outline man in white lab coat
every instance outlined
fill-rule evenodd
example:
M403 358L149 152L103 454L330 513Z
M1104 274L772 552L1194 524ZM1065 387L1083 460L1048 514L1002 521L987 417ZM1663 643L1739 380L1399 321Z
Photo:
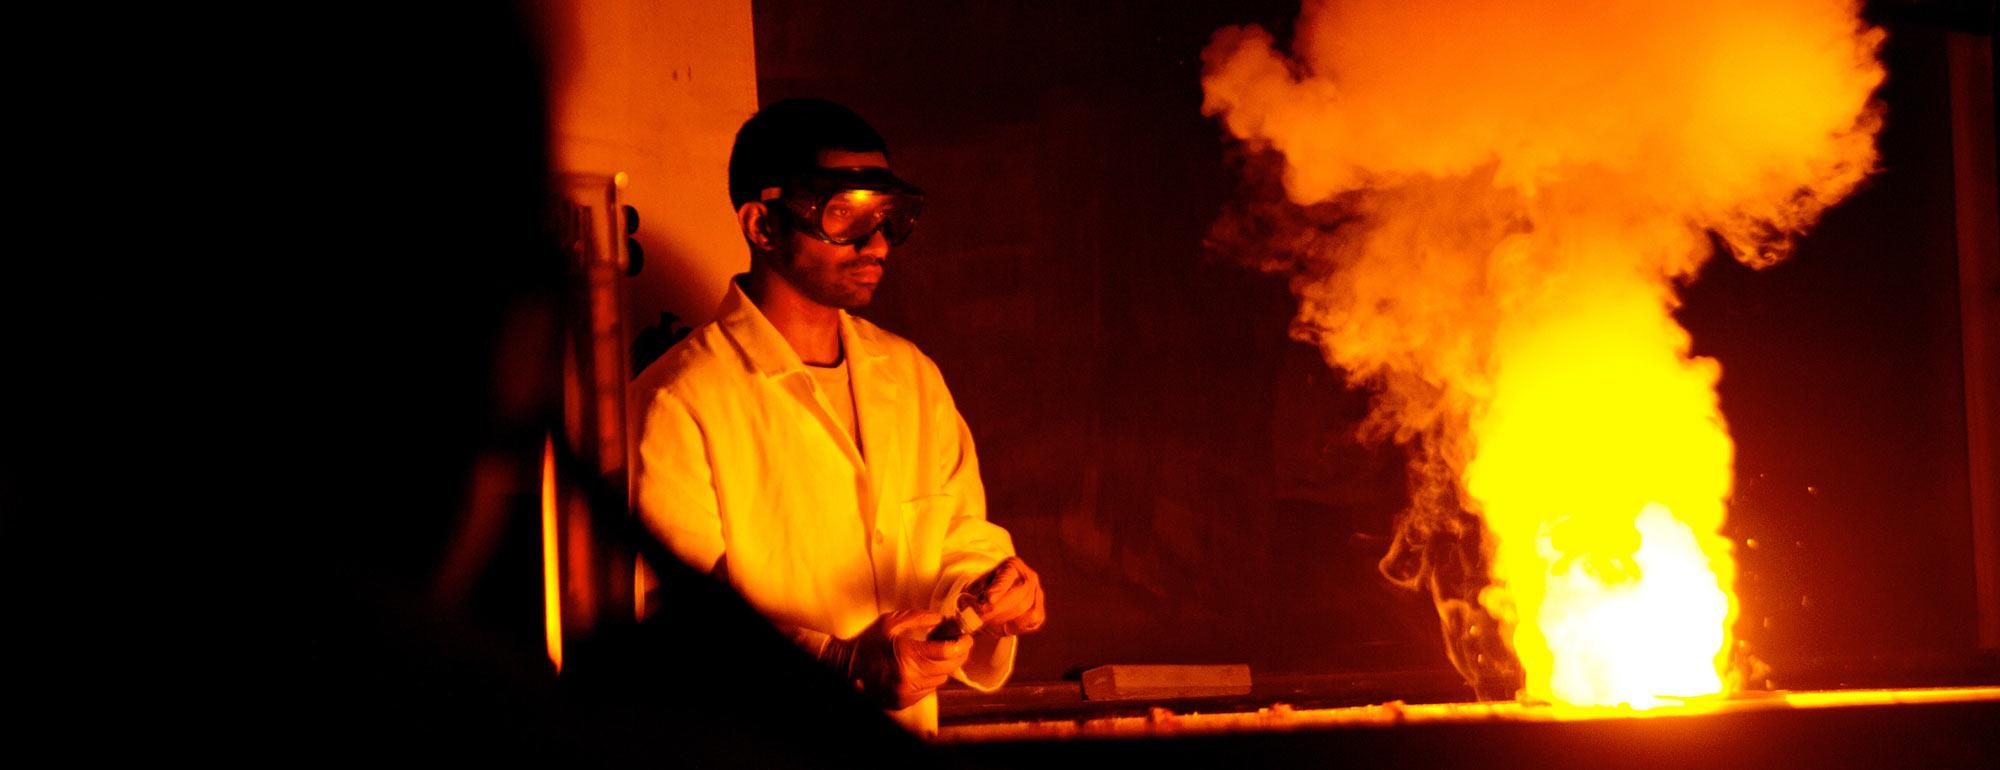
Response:
M935 364L911 343L847 312L870 303L891 249L908 236L922 207L922 192L889 171L886 146L872 128L845 107L818 100L786 100L763 109L740 129L730 160L730 194L752 255L750 272L732 280L717 317L670 350L633 384L639 431L637 494L641 517L683 560L726 581L803 646L916 732L936 731L936 689L950 676L978 689L998 688L1010 673L1018 635L1038 630L1046 618L1038 576L1014 552L1008 533L988 520L972 439Z

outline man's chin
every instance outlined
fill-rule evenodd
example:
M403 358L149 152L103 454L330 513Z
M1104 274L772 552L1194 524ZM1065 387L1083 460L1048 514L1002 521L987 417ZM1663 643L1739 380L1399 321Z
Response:
M815 301L823 305L850 311L865 308L871 303L876 287L872 284L864 286L846 285L830 291L821 292L819 296L812 297Z
M866 288L849 292L838 307L847 310L857 310L867 307L872 301L875 288L871 286Z

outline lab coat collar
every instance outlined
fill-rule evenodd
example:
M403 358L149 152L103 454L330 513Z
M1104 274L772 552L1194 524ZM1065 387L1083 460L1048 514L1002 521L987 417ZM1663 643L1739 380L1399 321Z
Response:
M718 322L731 339L742 349L746 358L756 370L767 377L776 378L795 372L805 373L805 366L802 360L768 319L747 296L742 287L749 275L743 274L731 280L719 309Z
M889 369L878 366L888 357L888 353L879 346L873 336L864 333L851 315L842 309L839 316L839 329L844 353L851 367L858 367L870 370L869 376L874 383L893 382L893 377Z
M820 421L843 445L858 468L865 468L873 489L885 489L901 451L894 426L902 396L900 381L887 361L890 355L885 341L877 338L878 333L843 310L839 315L839 332L849 369L862 446L855 447L817 398L811 397L810 377L802 360L741 287L748 275L740 275L731 281L718 315L718 322L741 349L752 367L769 379L780 380L793 373L801 374L784 385L813 406ZM872 526L874 505L863 505Z
M866 458L865 467L873 490L889 489L890 474L897 473L901 448L898 444L895 423L898 414L907 410L902 401L901 385L892 367L887 365L888 354L873 334L867 333L853 318L843 310L840 315L840 332L850 372L861 444L858 452Z
M731 280L718 312L718 321L731 338L741 347L752 366L766 377L775 378L794 373L806 373L806 366L796 352L742 289L749 276L743 273ZM893 383L894 378L886 367L878 366L889 354L877 341L858 327L854 318L844 310L839 312L839 331L844 353L852 368L869 370L871 384Z

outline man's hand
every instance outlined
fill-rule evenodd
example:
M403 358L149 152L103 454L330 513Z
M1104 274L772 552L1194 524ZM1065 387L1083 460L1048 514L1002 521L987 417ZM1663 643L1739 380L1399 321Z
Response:
M925 636L944 619L934 612L896 611L883 614L873 625L851 640L834 640L828 645L836 660L845 657L845 674L858 686L864 695L886 708L907 708L931 694L962 666L971 651L972 641L968 635L941 641L925 640Z
M983 623L978 633L990 637L1010 636L1035 632L1045 623L1044 597L1037 574L1019 557L1008 557L985 576L971 584L968 589L974 611L978 613Z

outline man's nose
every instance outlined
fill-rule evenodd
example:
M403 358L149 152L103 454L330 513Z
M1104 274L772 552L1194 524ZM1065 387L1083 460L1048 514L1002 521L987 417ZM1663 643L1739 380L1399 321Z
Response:
M877 259L886 259L890 249L890 242L882 228L878 228L862 242L857 245L857 250L860 254Z

